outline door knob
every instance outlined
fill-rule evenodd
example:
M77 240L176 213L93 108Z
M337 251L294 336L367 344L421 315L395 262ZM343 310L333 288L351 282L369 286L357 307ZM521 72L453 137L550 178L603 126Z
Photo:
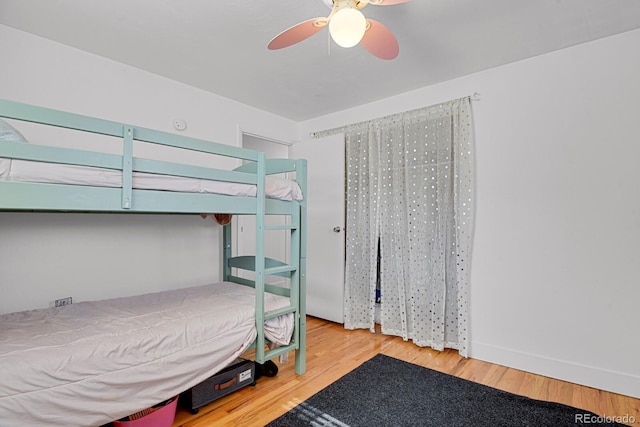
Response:
M333 230L335 233L339 233L341 231L341 227L339 226L335 226L333 229Z

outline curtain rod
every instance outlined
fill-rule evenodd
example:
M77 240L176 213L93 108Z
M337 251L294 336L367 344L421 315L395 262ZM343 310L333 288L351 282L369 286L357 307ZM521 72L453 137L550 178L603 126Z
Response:
M395 113L384 117L368 120L357 123L341 126L337 128L324 130L322 131L311 132L310 135L313 138L319 138L342 132L346 130L347 128L361 124L374 121L387 119L388 118L429 108L431 107L421 107L419 108L399 113ZM468 95L464 97L457 98L453 100L448 102L467 98L471 101L478 101L482 98L479 92L474 92L472 95ZM443 103L433 105L438 105Z

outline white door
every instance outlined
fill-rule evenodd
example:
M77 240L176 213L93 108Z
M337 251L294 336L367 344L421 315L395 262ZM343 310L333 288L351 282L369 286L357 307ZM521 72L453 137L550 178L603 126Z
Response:
M345 252L344 211L345 213L344 136L341 134L320 139L293 144L290 149L290 158L304 158L308 161L307 218L307 314L343 324L343 308Z

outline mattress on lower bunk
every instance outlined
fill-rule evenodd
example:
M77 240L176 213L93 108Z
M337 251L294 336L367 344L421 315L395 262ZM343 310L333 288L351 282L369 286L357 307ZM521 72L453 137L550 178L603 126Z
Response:
M72 165L19 160L11 160L4 173L0 169L0 180L11 181L79 185L122 188L122 174L119 170ZM255 185L147 173L133 172L132 184L134 189L173 191L218 194L234 196L255 197L257 192ZM265 184L265 192L267 197L275 199L290 201L295 200L300 201L303 197L301 189L295 181L271 177L267 177Z
M226 282L137 296L92 302L82 302L62 307L13 313L0 316L0 424L86 426L101 425L156 404L196 385L225 367L246 350L256 338L255 317L255 292L253 288ZM288 344L293 330L293 315L289 314L266 321L265 335L268 339L282 345ZM265 293L265 307L267 311L288 306L290 299Z

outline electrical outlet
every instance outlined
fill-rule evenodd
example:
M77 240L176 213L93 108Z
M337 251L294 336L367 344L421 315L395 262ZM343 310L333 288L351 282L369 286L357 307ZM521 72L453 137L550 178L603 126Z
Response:
M73 304L72 303L72 297L65 297L67 298L58 299L54 301L54 305L55 307L59 307L69 305Z

